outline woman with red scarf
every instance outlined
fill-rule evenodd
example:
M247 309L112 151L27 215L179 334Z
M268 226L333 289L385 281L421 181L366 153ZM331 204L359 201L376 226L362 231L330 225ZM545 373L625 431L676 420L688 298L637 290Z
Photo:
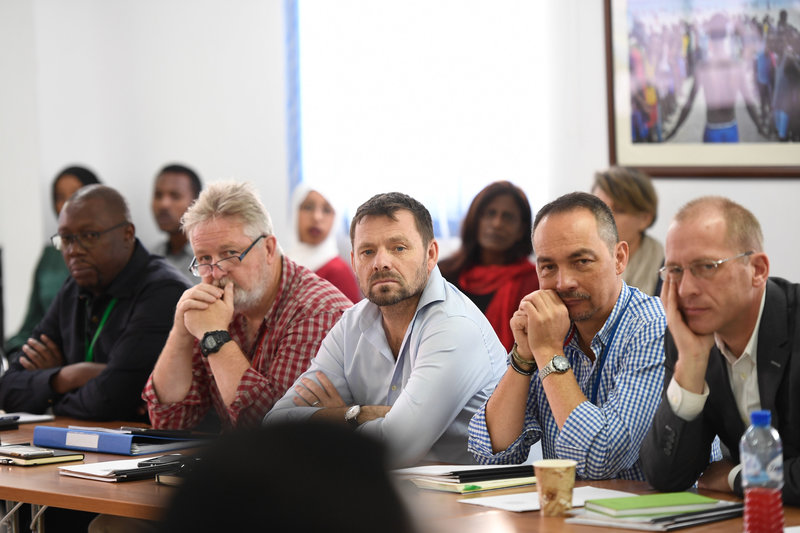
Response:
M510 351L514 341L509 322L522 297L538 289L539 285L535 267L528 259L532 252L531 235L532 216L527 197L520 188L507 181L500 181L491 184L482 190L472 202L462 225L461 234L461 247L451 256L439 262L439 267L443 276L468 296L486 316L504 346Z

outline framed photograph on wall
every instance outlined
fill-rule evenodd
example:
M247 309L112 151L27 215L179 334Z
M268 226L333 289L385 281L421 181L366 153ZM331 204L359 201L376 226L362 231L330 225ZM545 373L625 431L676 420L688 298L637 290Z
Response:
M800 177L800 0L605 0L605 12L610 154L612 164L639 167L656 176L703 176Z

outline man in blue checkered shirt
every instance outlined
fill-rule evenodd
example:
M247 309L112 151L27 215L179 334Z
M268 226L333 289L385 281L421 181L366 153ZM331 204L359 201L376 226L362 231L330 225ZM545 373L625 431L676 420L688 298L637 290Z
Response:
M601 200L587 193L570 193L550 203L539 211L534 222L533 242L541 288L525 297L510 321L516 344L509 357L509 368L486 404L474 415L469 427L469 449L480 463L524 463L532 444L541 439L544 458L574 459L577 463L576 476L585 479L644 479L639 460L639 450L660 399L663 376L665 316L661 301L625 284L621 277L628 260L628 243L619 240L612 212Z

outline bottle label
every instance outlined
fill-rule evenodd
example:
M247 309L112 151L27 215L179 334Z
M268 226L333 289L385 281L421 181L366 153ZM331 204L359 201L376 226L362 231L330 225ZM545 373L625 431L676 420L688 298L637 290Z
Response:
M782 485L783 479L783 461L782 454L780 454L775 457L767 464L766 469L766 473L769 479L772 481L780 482Z
M746 480L748 485L755 485L762 484L768 481L767 473L763 470L760 462L758 458L755 454L743 454L741 458L742 462L742 468L743 480Z
M758 457L754 454L743 454L741 458L742 462L742 470L743 478L746 482L748 486L764 484L770 482L779 482L782 486L783 480L783 463L782 454L778 454L768 462L763 469Z

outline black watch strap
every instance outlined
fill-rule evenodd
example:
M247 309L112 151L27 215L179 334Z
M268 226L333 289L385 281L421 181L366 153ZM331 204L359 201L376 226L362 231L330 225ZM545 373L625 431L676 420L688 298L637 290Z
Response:
M200 342L201 355L207 357L211 354L218 352L224 344L232 340L228 331L221 330L206 332Z

